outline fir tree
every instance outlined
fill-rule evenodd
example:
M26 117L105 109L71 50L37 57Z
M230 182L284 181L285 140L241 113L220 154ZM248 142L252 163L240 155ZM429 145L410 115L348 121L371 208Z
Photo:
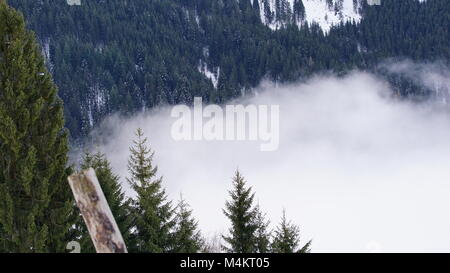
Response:
M255 221L257 212L253 205L254 193L252 193L252 189L246 187L246 183L244 179L237 170L235 176L233 179L233 190L229 191L232 200L226 202L226 207L223 211L231 222L231 227L229 231L229 236L222 236L226 243L227 242L229 246L224 248L229 252L240 253L251 253L255 252L255 248L256 238L255 234L258 227Z
M192 211L189 207L185 200L181 196L178 204L175 211L176 211L175 220L176 223L174 231L174 247L173 252L178 253L196 253L200 251L203 246L203 241L200 234L198 230L198 224L196 220L192 217Z
M129 200L125 196L120 184L118 176L113 173L109 162L104 155L99 152L95 154L85 153L81 167L83 169L93 168L95 172L104 194L127 247L131 247L129 240L130 234L131 217ZM84 222L81 219L79 225L82 235L80 242L82 252L95 252L95 249L93 245L87 229Z
M300 234L299 227L293 224L286 219L286 215L284 211L283 212L282 220L280 224L275 231L274 238L272 244L272 251L275 253L309 253L310 249L311 241L310 241L301 248L299 250L300 238Z
M66 166L68 149L67 134L64 129L63 106L57 95L57 91L47 70L33 34L25 29L25 22L21 15L6 4L4 0L0 0L0 198L0 252L63 252L68 241L72 240L71 228L75 222L74 203L67 181L67 175L71 172Z
M130 149L131 155L129 159L128 166L130 177L127 179L137 194L136 200L133 201L133 214L135 230L132 235L132 246L131 251L155 253L162 253L171 252L173 248L173 236L172 231L175 224L171 202L167 201L167 196L162 186L162 178L156 178L157 171L157 167L152 164L154 153L147 146L147 138L145 138L142 130L138 129L136 133L137 139L134 144Z

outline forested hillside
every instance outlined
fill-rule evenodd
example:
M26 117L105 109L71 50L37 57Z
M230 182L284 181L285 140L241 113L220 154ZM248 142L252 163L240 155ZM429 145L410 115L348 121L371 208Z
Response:
M167 253L227 252L234 253L309 253L312 246L328 250L360 248L373 238L384 241L388 250L398 245L410 250L418 246L423 250L448 248L447 233L450 222L442 221L448 199L448 163L450 129L447 112L441 110L440 105L449 106L449 0L382 0L381 6L370 6L363 0L84 0L81 6L70 6L63 0L0 0L0 252L25 253L66 252L74 242L82 252L95 252L90 235L84 223L66 180L67 176L81 169L93 168L130 253ZM151 146L143 131L163 131L163 126L137 129L132 141L130 135L136 124L132 121L110 120L115 128L104 127L109 143L101 143L95 153L87 143L76 167L68 162L72 147L106 116L116 112L128 115L160 105L192 102L195 95L208 102L221 103L249 92L266 79L279 83L302 81L322 72L334 73L276 89L280 93L262 94L257 98L286 108L282 123L288 125L280 130L279 110L268 128L275 132L278 146L282 132L284 141L276 153L254 153L243 146L195 146L201 142L191 141L178 146L153 133ZM197 211L216 228L226 227L215 215L225 216L229 229L212 237L201 231L197 217L182 195L175 204L171 195L178 188L188 191ZM396 98L421 100L443 91L442 104L430 104L398 103ZM289 220L291 209L298 220L316 223L314 237ZM284 209L280 221L275 223L265 212L266 207L270 213L285 205L290 207L288 218ZM416 73L402 73L419 67L434 70L415 79ZM229 171L243 165L250 184L238 169L230 180ZM228 195L222 204L220 186L225 180ZM162 157L156 158L152 144L158 142ZM379 94L385 91L396 95L393 101ZM104 221L102 228L111 230L111 221ZM98 203L99 196L90 192L89 198ZM372 72L346 74L353 69ZM379 84L382 76L393 85ZM259 187L257 196L252 185Z
M37 33L47 64L59 89L59 95L65 103L66 125L74 138L84 135L108 114L118 111L128 114L162 104L191 103L193 96L202 96L204 100L219 103L248 91L265 78L281 82L299 80L318 71L333 71L341 73L354 68L372 69L381 61L391 57L407 58L423 61L445 60L446 66L450 57L448 43L448 23L449 9L448 0L430 0L422 2L415 0L382 0L382 6L368 6L364 0L354 0L361 22L347 20L325 32L318 24L305 21L300 1L293 1L297 9L278 9L278 15L269 9L262 16L260 1L242 0L238 1L200 0L83 0L81 6L68 6L65 0L8 0L9 4L23 12L29 27ZM410 87L404 96L417 92L422 94L427 92ZM279 0L276 7L287 7L291 1ZM284 22L273 28L273 22Z

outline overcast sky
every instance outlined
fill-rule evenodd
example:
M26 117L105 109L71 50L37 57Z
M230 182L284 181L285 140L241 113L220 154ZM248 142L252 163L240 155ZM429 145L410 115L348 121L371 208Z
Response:
M131 194L125 181L128 150L135 129L140 126L149 138L165 186L172 199L177 199L181 191L192 207L204 234L208 236L227 229L229 224L222 212L234 172L238 168L256 192L256 198L275 226L285 208L287 216L300 226L303 241L313 239L312 252L357 252L380 251L389 252L450 251L450 125L448 113L437 106L414 105L390 99L389 85L372 75L356 72L340 80L331 76L317 76L304 83L275 87L267 82L257 89L258 96L242 99L236 103L271 104L280 105L280 148L273 152L260 152L260 142L215 142L189 141L175 142L170 135L173 120L168 107L127 119L115 116L108 119L96 133L105 135L108 140L95 145L108 155L114 169L122 178L125 189Z

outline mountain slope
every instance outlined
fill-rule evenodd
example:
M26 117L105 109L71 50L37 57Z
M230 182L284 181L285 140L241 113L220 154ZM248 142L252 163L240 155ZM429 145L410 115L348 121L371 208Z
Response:
M65 103L66 124L75 139L84 135L106 116L115 112L129 114L163 104L191 103L193 96L201 96L206 101L220 103L249 91L265 78L281 82L298 80L320 71L334 71L340 73L356 68L370 69L386 58L400 57L423 61L449 60L448 37L448 0L431 0L421 3L416 0L382 0L383 5L371 7L361 0L359 10L349 14L352 3L346 0L342 2L341 13L330 10L324 3L332 2L333 7L340 1L318 0L290 1L286 0L235 1L203 0L135 0L83 1L82 6L68 6L65 0L8 0L9 4L23 12L31 29L36 31L49 67L59 88L59 94ZM273 8L277 15L270 22L260 15L265 1L278 4L278 14L275 4L265 13L273 17ZM407 94L426 93L409 87ZM324 13L330 20L313 24L319 18L324 18ZM336 26L338 17L344 20Z

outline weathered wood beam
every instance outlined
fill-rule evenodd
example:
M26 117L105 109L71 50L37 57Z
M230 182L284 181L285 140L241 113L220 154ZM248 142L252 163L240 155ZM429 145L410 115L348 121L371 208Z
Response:
M94 170L92 168L72 175L68 177L68 180L76 201L76 203L80 210L89 232L97 253L127 253L127 249L122 237L121 233L113 216L97 178Z

